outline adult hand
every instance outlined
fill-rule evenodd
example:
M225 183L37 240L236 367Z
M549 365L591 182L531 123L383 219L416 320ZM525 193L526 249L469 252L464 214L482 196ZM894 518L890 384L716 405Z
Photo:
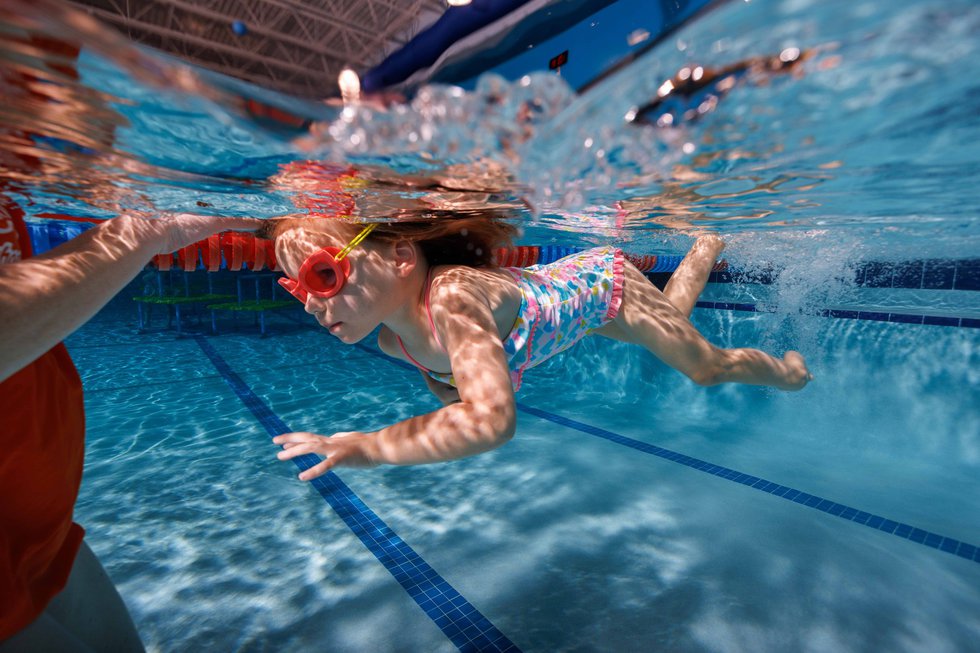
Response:
M325 456L324 460L299 474L299 480L308 481L323 475L338 466L357 467L371 467L377 464L373 453L376 445L376 440L373 435L357 432L341 432L329 437L307 432L292 432L273 437L273 443L283 446L284 450L276 455L279 460L289 460L298 456L313 453Z
M219 232L234 230L253 232L263 224L263 220L252 218L202 215L179 213L177 214L166 214L160 217L146 217L145 215L129 214L130 218L137 222L142 233L156 238L155 242L159 242L159 254L168 254Z

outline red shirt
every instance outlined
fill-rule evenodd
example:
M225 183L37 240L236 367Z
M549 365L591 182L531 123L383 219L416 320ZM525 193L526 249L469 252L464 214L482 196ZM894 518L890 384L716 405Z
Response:
M64 588L84 534L83 529L71 520L82 477L85 426L81 380L63 344L59 344L0 384L0 642L34 622L51 599ZM0 264L12 263L30 255L30 244L21 210L0 191Z

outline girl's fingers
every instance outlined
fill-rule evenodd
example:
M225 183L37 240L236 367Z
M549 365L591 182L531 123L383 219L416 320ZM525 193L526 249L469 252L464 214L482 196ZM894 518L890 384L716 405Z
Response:
M293 458L313 452L314 448L314 443L299 443L290 446L277 454L277 458L280 460L289 460Z
M345 436L350 437L358 435L354 432L337 434L332 438L305 432L293 432L279 435L273 438L273 443L282 446L283 450L277 453L277 458L284 461L308 454L315 453L326 457L322 461L299 474L299 480L308 481L326 474L343 461L350 454L349 447L341 446L341 442L330 442L335 439L343 440Z
M305 432L291 432L278 435L273 438L272 443L282 445L285 443L293 443L308 442L313 440L317 437L316 434Z
M300 473L298 477L300 481L308 481L323 475L327 473L335 466L337 461L333 458L328 458Z

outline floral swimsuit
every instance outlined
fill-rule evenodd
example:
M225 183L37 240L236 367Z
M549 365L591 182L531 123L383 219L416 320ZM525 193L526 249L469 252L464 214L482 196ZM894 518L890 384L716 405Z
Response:
M517 268L502 268L513 276L522 293L522 301L513 327L502 343L508 358L512 383L515 390L520 388L524 371L567 349L592 331L612 321L618 313L622 300L624 255L618 248L607 247L591 249L571 255L549 264ZM398 342L405 356L422 371L440 382L455 385L451 374L434 372L421 365L406 350L399 337ZM443 346L435 329L429 306L427 279L426 305L430 326L439 345Z

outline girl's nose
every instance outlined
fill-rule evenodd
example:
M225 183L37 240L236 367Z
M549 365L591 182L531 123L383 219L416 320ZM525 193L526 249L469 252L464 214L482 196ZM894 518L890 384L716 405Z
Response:
M317 298L312 296L308 296L306 301L304 305L304 310L308 313L312 315L317 313L321 307L318 305L320 300Z

